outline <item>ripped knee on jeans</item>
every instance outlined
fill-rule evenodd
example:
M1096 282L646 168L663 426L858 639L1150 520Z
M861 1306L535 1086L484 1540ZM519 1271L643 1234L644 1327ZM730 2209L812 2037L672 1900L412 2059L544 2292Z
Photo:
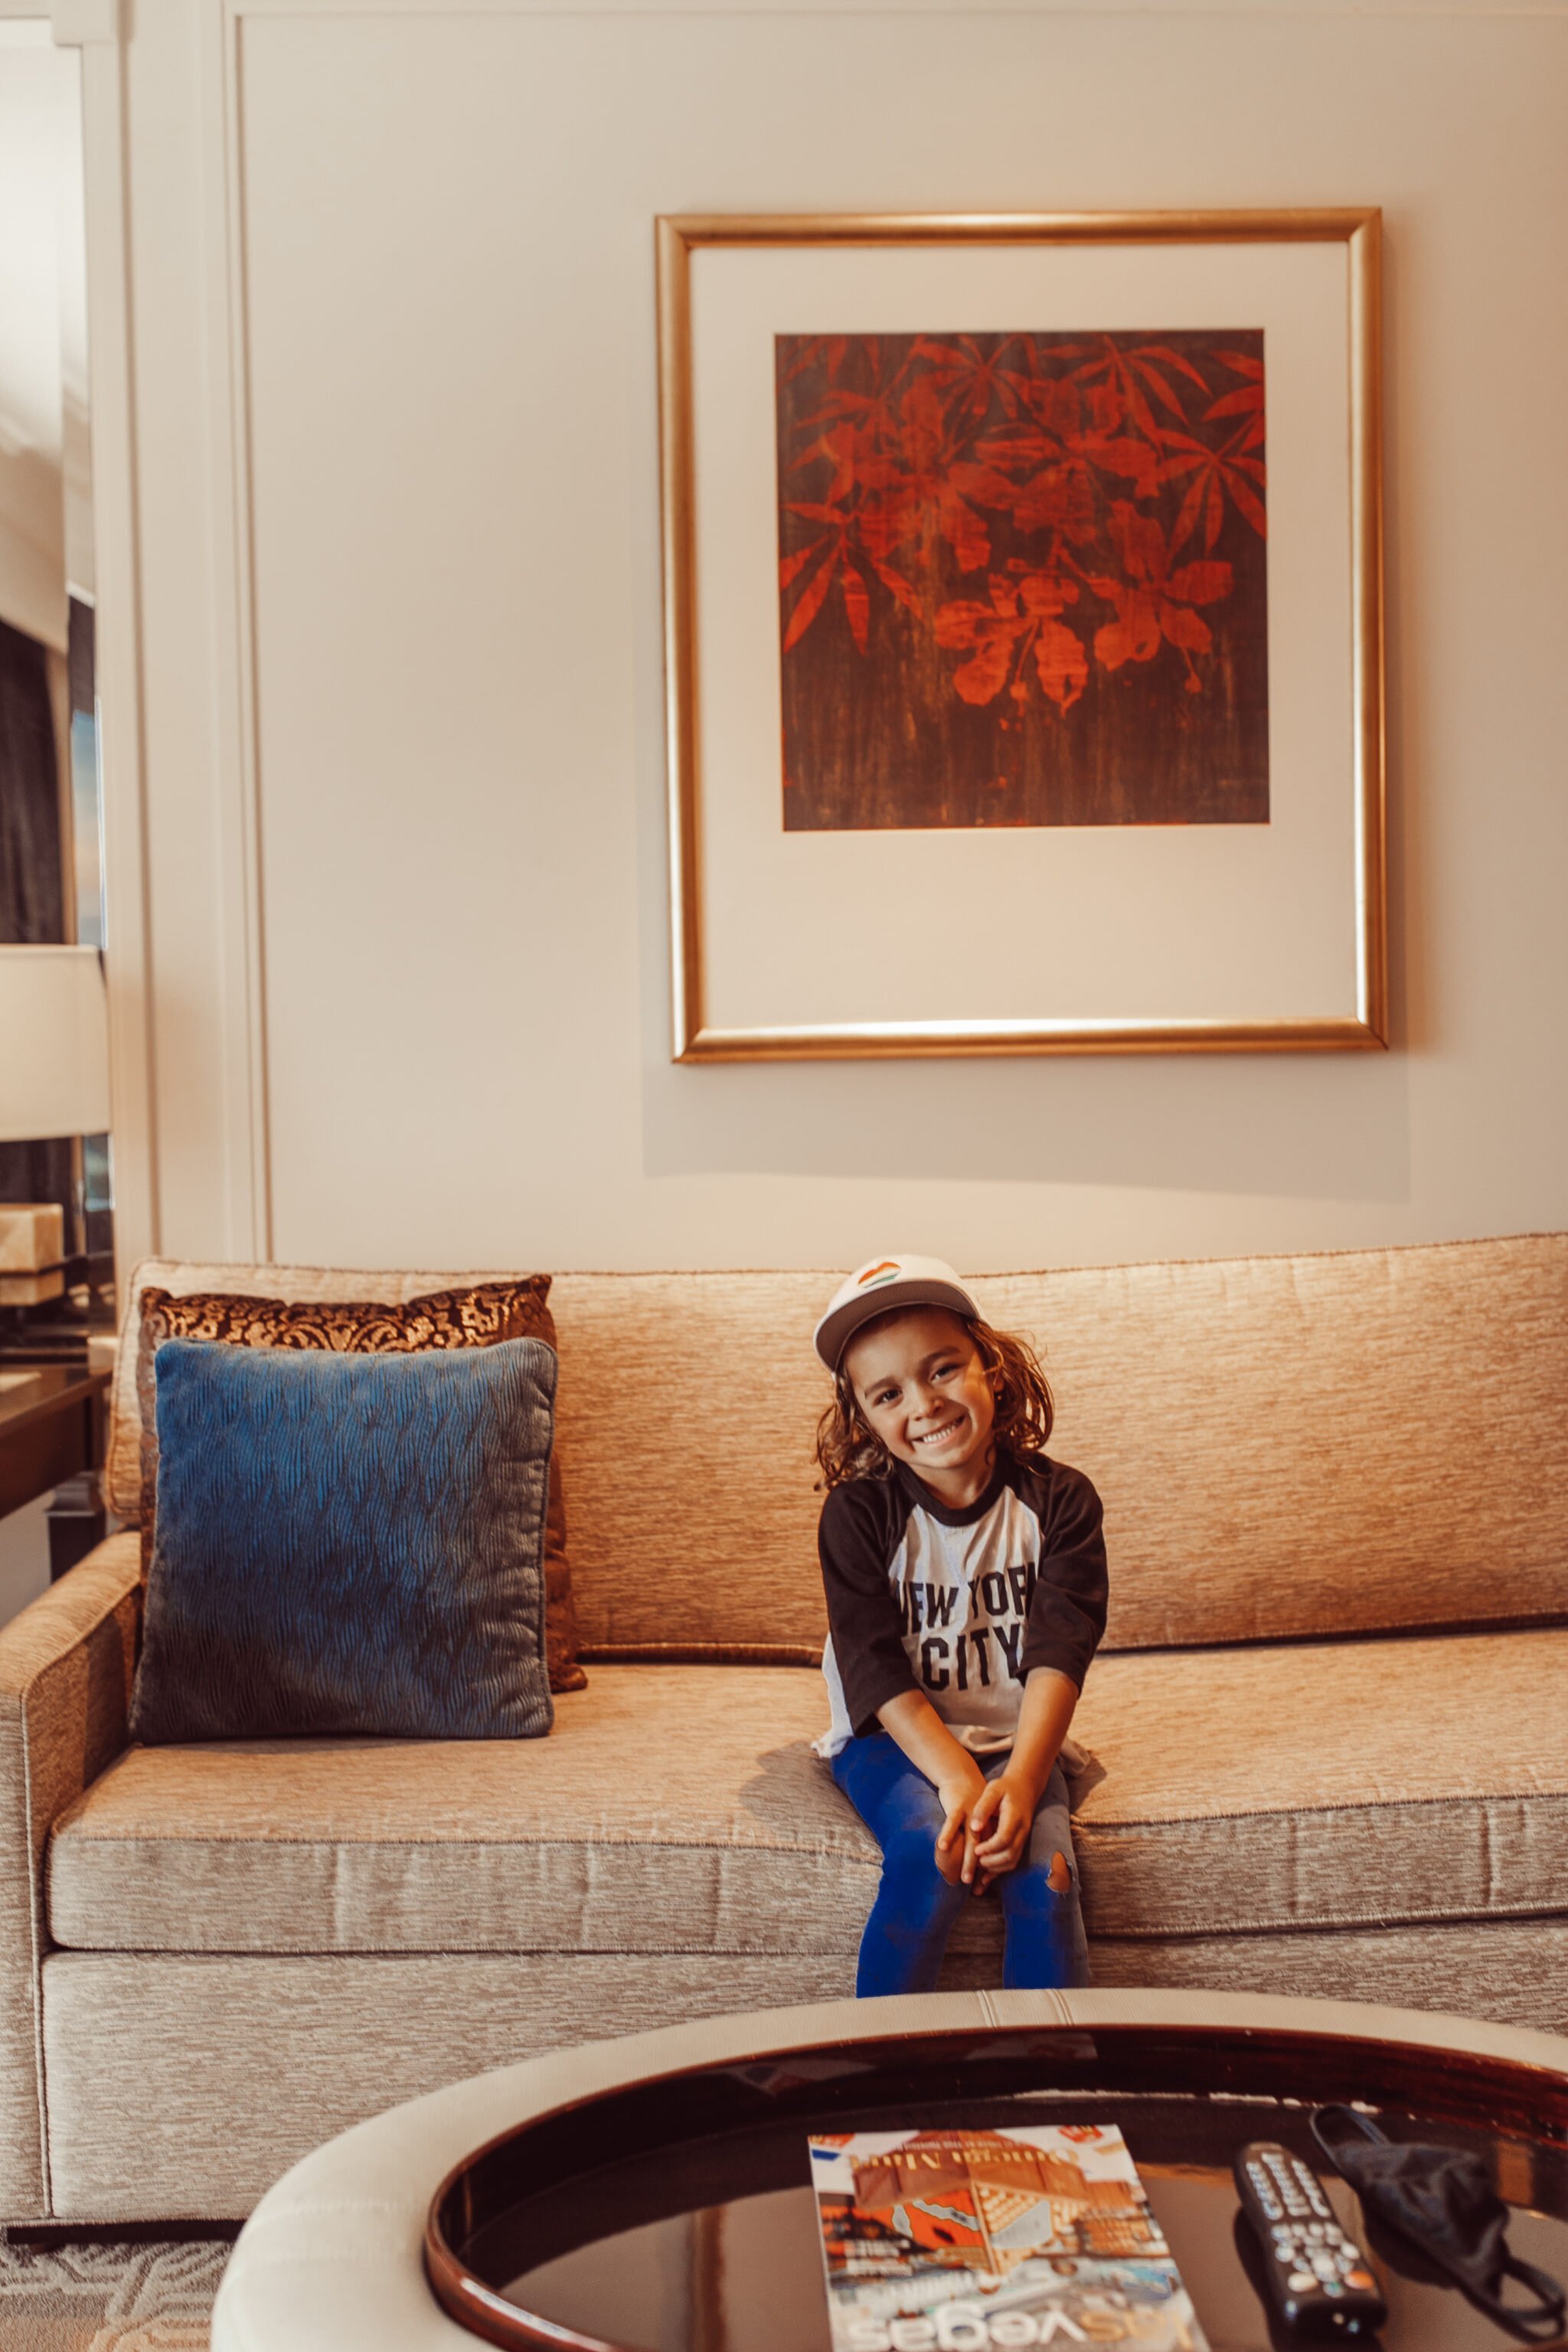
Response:
M1064 1853L1058 1850L1054 1855L1047 1875L1047 1883L1054 1893L1064 1894L1070 1890L1073 1883L1070 1867Z

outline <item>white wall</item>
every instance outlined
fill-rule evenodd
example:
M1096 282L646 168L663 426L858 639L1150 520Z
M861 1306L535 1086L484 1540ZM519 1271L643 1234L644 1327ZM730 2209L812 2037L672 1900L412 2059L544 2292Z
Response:
M276 1255L373 1264L843 1264L895 1242L981 1265L1350 1244L1568 1224L1563 1031L1568 977L1568 663L1561 652L1568 558L1568 314L1561 284L1568 179L1568 19L1560 8L909 8L279 7L250 0L226 69L216 18L189 0L136 0L129 119L159 1189L164 1248L236 1255L269 1242ZM1382 204L1387 241L1392 938L1396 1048L1386 1055L1194 1057L682 1068L668 1063L652 225L657 212L1025 208Z

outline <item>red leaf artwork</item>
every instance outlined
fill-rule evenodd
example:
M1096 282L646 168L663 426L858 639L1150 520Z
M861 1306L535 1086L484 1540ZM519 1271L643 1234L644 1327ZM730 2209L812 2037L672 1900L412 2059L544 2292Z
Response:
M788 829L1005 824L1268 822L1266 373L1261 331L783 335L775 340L779 488L779 585Z
M1066 709L1082 691L1088 677L1088 664L1080 639L1056 619L1066 604L1078 600L1076 583L1027 572L1015 581L994 576L989 605L970 601L944 604L934 615L937 644L948 648L974 648L972 658L953 674L953 688L967 703L991 703L1007 683L1011 698L1023 705L1030 699L1028 662L1031 656L1042 689L1061 709Z

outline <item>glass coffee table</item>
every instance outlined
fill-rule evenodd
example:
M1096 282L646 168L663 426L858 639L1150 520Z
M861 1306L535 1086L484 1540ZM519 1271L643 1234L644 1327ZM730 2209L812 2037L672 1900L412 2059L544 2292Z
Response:
M745 2051L626 2081L540 2113L462 2158L434 2196L426 2233L426 2274L447 2315L494 2346L598 2352L829 2352L828 2323L805 2142L812 2132L1097 2122L1121 2126L1214 2352L1255 2352L1303 2340L1270 2331L1230 2173L1234 2151L1248 2139L1278 2139L1316 2165L1342 2225L1367 2246L1389 2306L1384 2352L1468 2352L1511 2339L1404 2247L1365 2226L1353 2196L1315 2148L1308 2123L1313 2105L1349 2099L1375 2107L1393 2137L1430 2137L1482 2150L1513 2213L1512 2250L1559 2279L1568 2279L1568 2074L1497 2048L1433 2047L1408 2012L1374 2012L1412 2038L1351 2036L1326 2024L1327 2004L1268 2002L1282 2021L1267 2025L1209 2020L1093 2017L1094 1999L1067 1996L1060 2023L1009 2024L1001 1995L994 2024L844 2039Z

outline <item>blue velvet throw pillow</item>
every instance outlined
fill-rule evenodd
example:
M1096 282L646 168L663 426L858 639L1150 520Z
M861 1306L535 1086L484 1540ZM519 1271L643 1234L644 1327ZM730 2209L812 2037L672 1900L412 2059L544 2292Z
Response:
M447 1740L544 1734L553 1721L544 1651L543 1546L557 1358L542 1341L522 1339L472 1349L380 1356L218 1346L171 1339L156 1350L157 1516L130 1733L143 1744L295 1735L380 1734Z

